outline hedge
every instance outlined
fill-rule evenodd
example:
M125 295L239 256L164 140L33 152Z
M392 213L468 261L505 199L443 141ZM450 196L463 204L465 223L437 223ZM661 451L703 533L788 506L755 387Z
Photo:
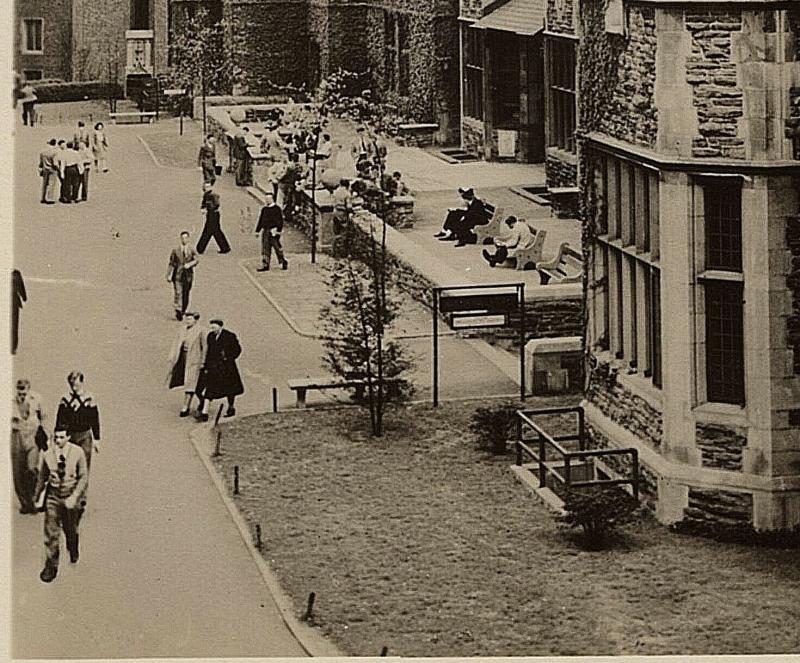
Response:
M118 99L123 97L123 87L117 83L112 83L97 81L78 81L76 82L68 82L34 85L35 93L40 103L80 101L90 99Z

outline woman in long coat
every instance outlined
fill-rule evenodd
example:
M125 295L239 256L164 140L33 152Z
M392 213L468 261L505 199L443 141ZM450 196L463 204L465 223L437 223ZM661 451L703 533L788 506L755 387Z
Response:
M107 153L108 143L103 122L98 122L95 125L91 140L91 147L94 158L95 171L99 172L108 172L107 157Z
M200 318L199 314L186 312L184 316L185 326L181 328L171 348L169 360L170 369L168 378L170 389L183 387L185 397L180 416L185 417L189 415L190 407L193 396L198 390L198 385L206 356L206 331L197 322Z
M209 402L223 397L227 399L228 407L225 416L230 417L235 415L234 401L235 397L244 393L244 387L236 363L237 358L241 355L241 346L235 333L223 328L223 320L214 319L209 322L212 330L207 336L207 349L203 377L201 381L203 390L198 389L198 394L201 399L202 405L199 414L200 421L207 421Z

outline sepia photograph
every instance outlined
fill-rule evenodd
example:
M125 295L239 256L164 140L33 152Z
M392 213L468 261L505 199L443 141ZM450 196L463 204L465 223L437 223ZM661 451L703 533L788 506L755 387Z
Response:
M10 427L8 465L6 654L16 660L374 658L611 657L800 655L800 0L8 0L4 15L1 247L11 302L4 334Z

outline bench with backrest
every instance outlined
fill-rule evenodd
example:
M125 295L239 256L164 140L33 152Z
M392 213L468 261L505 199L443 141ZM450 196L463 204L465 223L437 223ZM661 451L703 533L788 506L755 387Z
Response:
M573 283L581 281L583 272L583 258L580 252L571 247L567 242L562 242L556 257L552 260L538 264L537 269L541 278L541 285L546 285L549 283Z
M356 388L356 398L361 401L364 397L369 381L363 378L345 379L340 377L321 376L291 379L287 380L288 388L296 393L297 407L306 407L306 392L315 390L319 391L331 389L345 389ZM395 396L406 382L404 378L390 378L384 377L384 383L388 385L388 393ZM373 382L377 383L376 378Z
M473 229L477 237L477 244L490 244L493 238L501 231L504 218L504 208L496 206L494 204L486 202L485 207L488 223L476 226Z
M528 265L532 265L535 269L542 258L542 252L547 232L545 230L535 228L523 219L518 222L526 223L530 228L534 236L532 241L527 246L511 248L508 253L508 259L516 259L516 270L524 270Z
M156 111L127 111L125 112L110 112L109 116L114 124L120 124L137 122L140 123L146 122L151 123L156 119Z

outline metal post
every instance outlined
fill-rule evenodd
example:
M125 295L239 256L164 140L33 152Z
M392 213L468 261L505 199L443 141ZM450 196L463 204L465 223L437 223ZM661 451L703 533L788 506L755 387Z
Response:
M517 426L517 439L515 447L516 447L516 465L521 467L522 463L522 449L521 445L522 441L522 422L521 417L517 414L516 428Z
M438 382L438 355L439 351L438 344L438 311L439 307L438 294L438 288L432 289L433 299L433 364L432 368L433 372L433 406L438 408L438 391L439 387Z
M278 395L277 388L273 386L272 391L272 409L273 413L277 413L278 409Z
M239 490L239 466L235 464L234 469L234 492L233 490L234 495L238 495L240 491Z
M313 611L315 600L315 592L311 592L308 597L307 605L307 609L303 617L303 621L309 621L313 616Z
M156 121L159 121L160 117L159 112L160 114L160 82L158 78L159 77L155 77L156 104L155 108L156 116Z
M221 455L221 436L222 432L218 430L217 432L216 439L214 454L212 454L216 457Z
M519 285L520 309L520 400L524 401L526 397L525 355L526 325L525 299L524 288L524 283Z
M256 549L261 550L263 546L262 537L262 533L260 524L256 524L255 528L256 532Z
M632 484L634 498L638 501L639 499L639 473L638 452L635 448L632 451L632 456L633 466L632 470L633 478L633 486Z
M215 417L214 427L215 426L217 426L221 417L223 408L223 404L221 404Z
M584 451L586 447L585 438L585 418L584 411L581 406L578 410L578 424L579 446L580 451Z
M183 109L181 107L179 118L179 127L180 127L179 131L179 135L182 136L183 134L183 117L184 117L183 113Z
M317 232L317 222L316 193L317 153L319 138L319 133L315 133L315 138L313 146L312 179L312 217L311 240L311 263L316 264Z
M540 432L538 436L539 446L539 480L540 488L546 487L546 447L543 435Z
M570 490L571 480L571 458L568 454L564 458L564 470L565 484L566 490Z

